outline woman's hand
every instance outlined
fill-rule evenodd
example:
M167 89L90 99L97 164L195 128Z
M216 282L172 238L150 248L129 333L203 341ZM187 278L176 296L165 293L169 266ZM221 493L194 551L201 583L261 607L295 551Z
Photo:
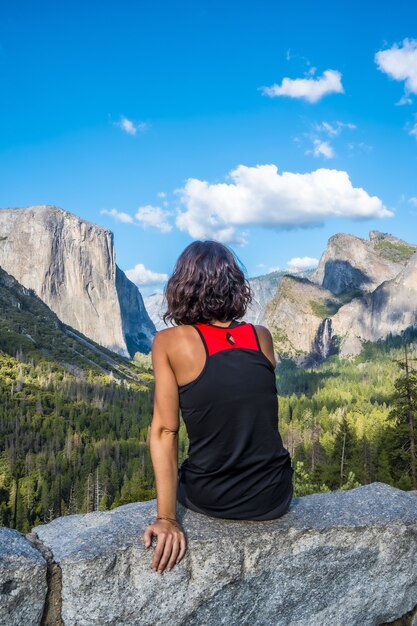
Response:
M147 527L143 535L143 540L146 548L150 547L152 543L152 536L157 536L157 544L155 548L151 566L153 570L162 573L166 566L166 571L170 571L174 566L182 560L186 550L186 539L183 531L179 523L167 520L161 519L152 524Z

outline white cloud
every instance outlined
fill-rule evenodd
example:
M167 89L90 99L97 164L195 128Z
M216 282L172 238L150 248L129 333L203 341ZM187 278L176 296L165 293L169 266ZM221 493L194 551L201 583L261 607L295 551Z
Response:
M335 155L333 148L328 141L322 141L319 139L314 139L313 142L314 147L313 150L307 150L306 153L307 154L313 153L314 156L317 157L323 156L328 159L333 158Z
M358 127L352 123L346 123L337 121L332 124L328 122L324 121L320 124L316 123L314 127L317 132L323 132L333 137L339 135L344 127L350 129L355 129Z
M327 218L337 217L355 219L382 218L392 216L393 212L387 209L377 196L371 196L363 189L353 187L347 172L334 169L321 168L308 173L279 172L275 164L252 167L240 165L229 174L232 182L212 184L198 179L188 179L183 189L178 190L186 210L178 213L176 220L177 227L194 238L216 238L223 242L236 242L240 245L247 242L236 229L241 226L259 225L266 228L287 229L322 225Z
M141 263L139 263L132 269L125 271L126 276L133 282L138 286L145 285L151 285L165 283L169 278L168 274L154 272L148 269Z
M263 94L271 97L284 96L288 96L294 98L303 98L311 103L315 103L327 94L334 93L345 93L341 81L341 74L338 70L325 70L321 77L315 78L305 78L291 79L287 77L284 78L281 85L274 84L269 87L262 87Z
M322 121L321 123L312 123L312 132L303 133L303 135L311 141L313 145L312 149L305 150L305 154L311 154L316 157L323 157L330 159L335 157L335 152L332 144L329 140L335 140L336 137L339 136L344 128L355 129L356 125L352 123L337 121L330 123L326 121ZM326 140L320 138L320 134L327 135L328 139Z
M146 205L139 208L134 217L145 227L149 226L157 229L165 233L171 231L172 227L165 218L170 214L159 207L151 205Z
M167 195L166 192L158 192L157 197L160 198L166 198Z
M409 134L416 137L417 140L417 123L415 123L411 130L410 129Z
M147 129L148 125L144 122L139 122L136 124L131 120L123 116L122 116L119 122L115 124L120 127L125 133L132 135L136 135L137 131L143 132Z
M410 197L408 201L411 204L416 207L417 207L417 197Z
M316 258L309 257L295 257L289 260L287 266L288 271L293 272L299 272L308 269L317 267L319 260Z
M403 94L399 101L395 103L397 105L402 106L400 105L412 104L412 100L408 95L404 94Z
M118 211L117 210L113 208L114 209L108 210L104 209L100 211L101 214L105 214L110 215L116 219L116 221L122 222L125 223L133 223L134 221L132 216L124 212Z
M378 51L375 55L375 61L379 69L395 80L400 81L405 81L405 93L397 104L409 104L411 101L408 94L417 94L417 39L411 39L405 38L401 45L395 44L389 49Z
M373 148L372 146L362 142L353 143L355 142L349 142L347 145L350 151L351 150L358 149L359 151L370 152Z

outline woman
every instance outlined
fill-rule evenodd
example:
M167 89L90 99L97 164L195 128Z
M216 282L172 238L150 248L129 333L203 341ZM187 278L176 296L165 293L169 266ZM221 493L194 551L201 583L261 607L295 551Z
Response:
M186 548L185 534L176 518L177 499L186 508L214 517L244 520L265 520L278 518L288 510L293 494L293 471L289 452L284 448L278 428L278 402L275 373L275 359L272 338L268 328L236 320L243 318L252 299L251 289L232 251L218 241L193 241L181 254L165 289L167 310L162 319L174 320L177 326L157 332L152 345L152 358L155 380L154 411L150 431L150 451L155 474L157 497L157 520L146 528L143 537L145 547L150 547L153 534L158 538L151 566L157 572L169 571L183 558ZM187 457L178 470L178 448L179 408L186 426L190 444Z

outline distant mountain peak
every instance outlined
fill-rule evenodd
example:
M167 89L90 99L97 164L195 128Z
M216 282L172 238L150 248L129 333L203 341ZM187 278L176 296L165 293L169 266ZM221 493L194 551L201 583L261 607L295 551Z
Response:
M112 238L114 233L109 229L98 225L90 221L85 219L74 213L55 205L45 204L38 205L31 205L26 207L0 208L0 213L6 210L11 217L16 216L22 212L31 213L35 219L44 219L48 216L52 218L62 218L75 221L79 223L83 223L89 226L107 233L111 233Z
M401 243L407 246L415 247L415 244L411 244L402 239L395 236L389 233L383 232L376 230L371 230L369 233L369 239L371 242L376 241L381 241L385 240L394 243Z
M61 321L79 331L99 344L124 356L134 356L135 352L149 352L156 329L146 310L139 290L116 265L113 232L54 205L34 205L29 207L0 210L0 265L26 287L31 288L57 315Z

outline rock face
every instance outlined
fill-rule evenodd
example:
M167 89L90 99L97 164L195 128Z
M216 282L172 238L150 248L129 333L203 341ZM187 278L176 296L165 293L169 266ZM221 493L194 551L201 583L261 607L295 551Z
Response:
M286 276L292 276L296 279L310 278L313 271L308 269L296 272L287 272L282 270L274 271L264 275L249 278L248 280L253 293L253 301L249 306L246 314L244 317L245 320L254 324L265 324L265 314L268 305L275 296L282 280Z
M156 331L155 327L147 312L143 299L136 285L131 281L127 277L121 269L116 264L116 289L120 306L121 315L122 329L128 352L132 357L137 351L148 353L151 346L153 337Z
M278 270L265 275L250 278L249 281L253 294L253 301L248 307L247 313L245 316L245 320L254 324L263 324L265 312L267 305L274 297L284 274Z
M390 235L376 231L371 231L369 241L349 234L336 234L330 238L317 268L311 277L312 281L317 283L336 294L357 289L368 292L374 290L379 284L396 276L408 260L416 247Z
M163 322L162 316L166 309L165 306L165 301L162 293L154 293L144 297L144 303L147 311L151 319L154 324L157 331L162 330L170 326L168 323L168 325Z
M36 352L38 357L47 358L50 362L62 367L79 379L88 377L91 370L98 371L111 376L114 383L128 385L133 382L138 383L145 391L150 383L143 378L137 366L120 355L107 349L64 323L58 317L36 294L34 290L24 287L10 274L0 267L0 350L15 357L20 350L31 359ZM63 360L62 354L72 354L74 358Z
M317 268L306 282L286 276L279 285L275 296L267 305L263 321L272 332L277 353L290 356L300 365L308 366L315 365L337 350L342 358L360 353L365 340L375 341L386 337L389 333L399 334L407 328L417 326L417 247L386 233L371 231L369 241L345 234L339 234L332 236Z
M47 564L39 551L27 540L23 534L15 530L6 528L0 528L0 625L5 626L27 626L40 624L47 592L47 585L46 576Z
M44 205L18 209L0 209L0 265L26 287L31 289L56 313L60 320L79 331L99 344L127 357L132 356L136 351L149 352L153 336L156 330L146 311L141 294L137 288L116 265L112 232L82 219L55 206Z
M417 327L417 252L414 252L407 264L398 274L395 278L385 281L371 293L354 300L341 308L333 318L333 331L341 338L340 347L341 357L359 353L364 340L374 341L386 337L389 333L397 334L409 327Z
M55 571L59 584L49 586L42 624L63 624L67 626L216 626L223 624L230 626L310 626L314 624L329 626L378 626L402 617L417 607L417 498L414 492L406 492L378 482L348 490L294 497L287 513L277 520L260 522L221 520L194 513L178 504L178 515L188 539L188 548L183 561L172 570L161 575L150 570L153 548L146 550L142 541L143 530L156 516L156 501L123 505L111 511L66 516L36 527L15 545L8 539L15 531L0 529L1 602L0 623L4 626L40 623L38 607L45 593L42 563L31 550L34 566L40 562L39 578L29 576L30 561L13 570L9 564L20 562L30 540L44 554L53 554L48 560L49 572ZM28 593L3 598L18 586ZM34 616L29 620L18 621L21 615Z
M299 362L306 364L306 359L319 360L329 355L333 350L333 341L331 324L325 320L336 311L340 305L338 298L330 291L308 280L287 275L282 278L275 297L267 305L263 321L271 332L278 356L290 356Z

